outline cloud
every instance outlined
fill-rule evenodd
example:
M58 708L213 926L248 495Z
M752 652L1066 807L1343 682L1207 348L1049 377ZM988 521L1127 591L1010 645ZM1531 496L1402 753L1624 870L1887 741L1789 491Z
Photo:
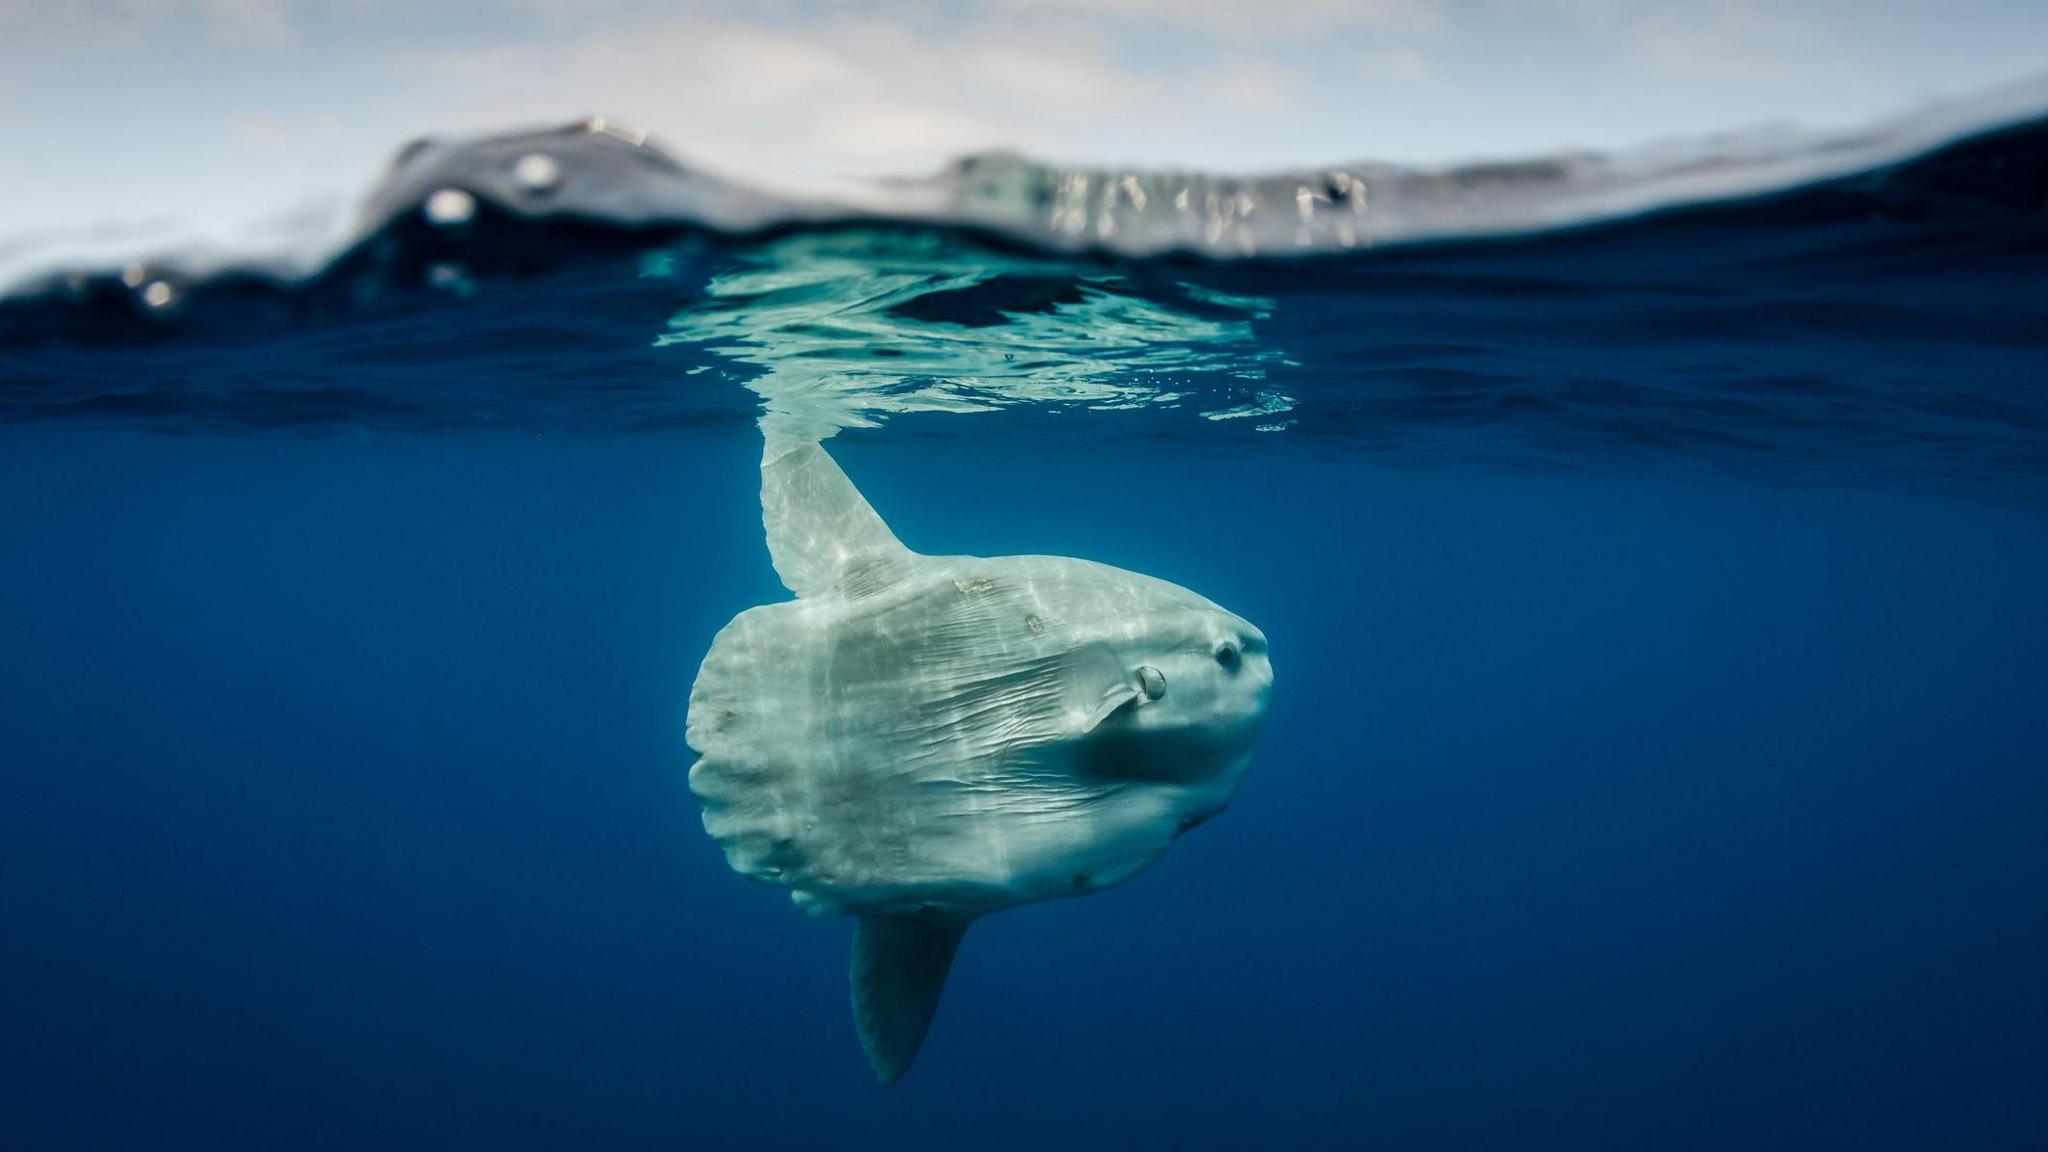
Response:
M1186 163L1218 148L1287 159L1286 138L1316 117L1331 118L1330 95L1293 56L1332 42L1356 46L1342 96L1355 98L1358 86L1410 86L1435 74L1417 41L1446 26L1443 4L1420 0L1044 0L1029 4L900 0L878 5L815 5L768 0L737 15L729 6L607 4L599 21L557 0L514 0L566 35L433 52L406 69L420 84L410 96L418 122L435 130L479 130L601 112L649 129L692 160L746 175L799 183L819 176L897 174L930 169L966 151L1003 148L1080 162Z
M1455 6L1446 0L1038 0L1021 8L1037 12L1064 12L1124 23L1150 32L1195 32L1227 45L1284 40L1300 43L1304 38L1351 35L1363 31L1417 33L1440 29L1448 22ZM983 10L1001 5L978 4Z
M278 148L290 142L294 135L292 128L282 120L274 116L259 114L249 114L232 118L227 125L231 137L239 142L266 148Z
M293 12L298 0L0 0L0 31L29 37L36 49L130 53L147 49L153 40L166 33L179 33L196 26L216 41L275 44L292 41L294 34Z
M211 29L222 35L271 42L289 41L293 34L290 0L196 0L197 6Z
M1357 64L1360 74L1389 78L1410 85L1429 84L1440 78L1437 69L1422 52L1412 47L1402 47L1366 53L1359 57Z
M1125 70L1102 46L1036 35L997 38L958 31L926 35L866 20L841 18L804 26L697 20L663 20L606 27L565 44L539 43L439 53L423 64L422 71L437 82L427 114L454 127L477 128L599 111L636 120L702 161L751 170L870 172L900 170L904 163L931 165L962 151L1003 146L1050 146L1067 133L1161 96L1147 76Z

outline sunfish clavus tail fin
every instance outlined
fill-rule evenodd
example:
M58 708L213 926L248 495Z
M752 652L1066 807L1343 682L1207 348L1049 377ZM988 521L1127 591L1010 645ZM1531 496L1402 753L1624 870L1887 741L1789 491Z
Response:
M856 594L890 582L912 556L833 459L816 443L769 443L763 455L761 497L766 540L776 572L786 586L799 597L820 597L838 591Z
M951 964L968 920L948 917L861 916L854 935L851 966L852 1005L860 1039L874 1073L884 1086L892 1084L904 1074L919 1051L940 999Z

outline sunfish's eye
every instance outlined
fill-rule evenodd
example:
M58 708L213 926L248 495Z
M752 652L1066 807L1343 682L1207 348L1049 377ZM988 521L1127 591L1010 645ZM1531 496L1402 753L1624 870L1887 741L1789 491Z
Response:
M1236 645L1228 640L1218 646L1215 652L1215 660L1222 667L1227 670L1233 669L1237 666L1240 654Z
M1147 699L1156 700L1162 697L1166 691L1166 682L1162 673L1156 668L1149 666L1141 666L1137 671L1140 687Z

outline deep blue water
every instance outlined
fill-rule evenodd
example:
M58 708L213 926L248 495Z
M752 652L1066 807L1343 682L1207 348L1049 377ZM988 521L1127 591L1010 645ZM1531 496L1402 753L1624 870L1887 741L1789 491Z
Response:
M1038 254L963 234L849 229L743 238L566 230L393 235L313 286L222 284L165 323L96 284L0 309L0 1144L10 1147L2044 1147L2048 1132L2048 256L2039 132L2026 134L1784 198L1555 236L1290 263L1135 262ZM727 870L688 793L683 704L711 635L741 608L783 598L763 546L757 499L761 406L795 421L862 414L831 449L908 545L921 551L1082 555L1182 582L1255 621L1271 639L1278 695L1256 762L1232 809L1122 888L990 917L968 935L925 1052L902 1084L875 1088L846 1009L847 920L813 921Z

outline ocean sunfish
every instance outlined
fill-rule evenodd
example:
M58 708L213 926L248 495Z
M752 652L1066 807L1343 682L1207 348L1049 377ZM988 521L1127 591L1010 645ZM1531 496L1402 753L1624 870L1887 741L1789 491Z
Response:
M708 830L737 873L786 888L808 914L857 916L851 968L853 1012L869 1063L884 1085L903 1075L923 1041L961 936L972 919L1013 906L1100 890L1128 879L1158 859L1179 835L1222 810L1239 784L1266 714L1273 684L1265 636L1250 623L1177 584L1089 561L1048 555L995 558L917 555L902 545L820 445L770 446L761 469L766 540L776 572L797 599L745 610L716 635L690 695L686 741L700 756L688 776Z

